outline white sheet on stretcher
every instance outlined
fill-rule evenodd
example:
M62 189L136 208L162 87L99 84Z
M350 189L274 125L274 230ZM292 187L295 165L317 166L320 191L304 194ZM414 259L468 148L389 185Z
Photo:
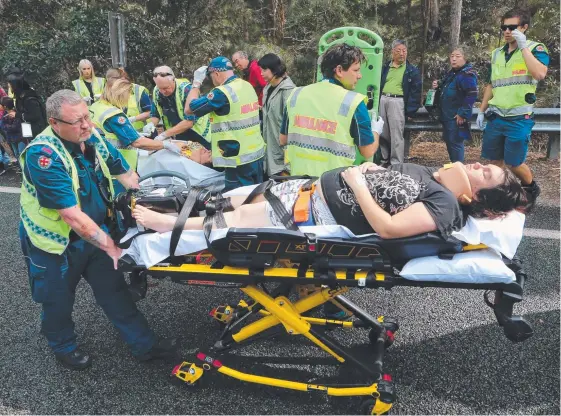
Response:
M511 259L515 254L522 237L525 216L513 210L503 218L494 220L469 218L465 226L460 231L452 233L455 238L470 244L486 244L489 249L456 254L451 260L445 260L432 256L410 260L403 268L400 275L405 278L413 280L471 283L509 283L515 280L515 274L502 262L501 253ZM151 267L168 258L171 232L140 235L134 239L129 249L123 251L123 255L128 254L137 264ZM177 255L189 254L203 250L207 247L203 231L184 231L175 251ZM351 238L356 236L347 228L339 225L323 226L300 227L302 232L315 234L320 238L330 237ZM227 196L249 194L254 186L235 189L225 194ZM213 230L210 237L211 241L225 236L228 229ZM139 231L131 229L123 241Z
M164 149L156 152L151 153L143 150L139 151L138 173L141 177L154 172L159 172L165 170L181 173L189 179L191 186L201 186L209 189L212 191L221 191L225 185L225 177L223 172L220 172Z

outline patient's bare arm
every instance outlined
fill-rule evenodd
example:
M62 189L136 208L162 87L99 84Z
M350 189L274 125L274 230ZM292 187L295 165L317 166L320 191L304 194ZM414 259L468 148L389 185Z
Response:
M369 224L380 237L388 239L406 237L437 230L436 223L422 202L417 202L397 214L392 216L381 208L371 195L364 176L361 172L359 167L352 167L341 173L341 175L345 181L351 188Z

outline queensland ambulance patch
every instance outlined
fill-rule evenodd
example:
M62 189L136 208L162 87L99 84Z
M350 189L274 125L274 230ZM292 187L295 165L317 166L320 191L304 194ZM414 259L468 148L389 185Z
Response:
M214 94L213 92L209 92L207 95L207 97L210 101L211 100L214 98Z
M535 51L539 51L541 52L545 51L545 50L544 46L540 45L538 45L535 49L537 50Z
M119 124L124 125L126 121L126 118L124 116L120 116L117 121L118 121Z
M38 160L39 167L42 169L47 169L51 166L52 162L52 159L49 157L42 155L41 155Z

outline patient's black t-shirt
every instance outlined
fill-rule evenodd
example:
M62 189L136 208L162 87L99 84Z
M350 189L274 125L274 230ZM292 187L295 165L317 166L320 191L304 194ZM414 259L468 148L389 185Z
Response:
M459 230L463 224L463 216L458 202L454 195L435 180L433 174L439 168L430 168L408 163L389 166L387 169L365 174L368 187L373 197L384 210L392 215L402 211L415 202L423 202L428 211L433 218L440 234L446 239L455 230ZM373 231L365 217L352 192L341 177L340 173L347 168L340 168L325 173L321 179L322 189L329 208L338 223L346 226L356 234L364 234Z

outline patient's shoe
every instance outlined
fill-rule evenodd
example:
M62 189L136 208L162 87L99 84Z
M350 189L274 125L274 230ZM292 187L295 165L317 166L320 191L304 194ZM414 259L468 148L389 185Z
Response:
M145 353L135 357L136 360L141 361L147 361L155 359L178 358L177 349L178 349L177 338L160 338L149 351Z

